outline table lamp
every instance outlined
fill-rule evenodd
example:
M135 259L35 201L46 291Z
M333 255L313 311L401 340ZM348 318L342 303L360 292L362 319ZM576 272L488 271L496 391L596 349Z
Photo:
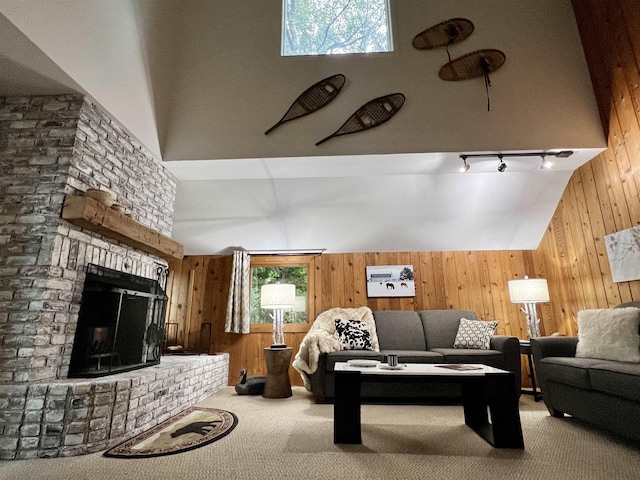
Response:
M537 313L536 304L549 302L549 293L546 279L530 279L526 275L523 279L508 280L508 285L510 297L512 303L522 303L525 307L520 309L526 316L527 329L529 338L540 337L539 320Z
M274 311L270 315L273 321L272 343L271 348L285 348L286 346L284 339L284 311L295 307L296 300L295 291L295 285L291 284L266 284L261 287L261 308Z

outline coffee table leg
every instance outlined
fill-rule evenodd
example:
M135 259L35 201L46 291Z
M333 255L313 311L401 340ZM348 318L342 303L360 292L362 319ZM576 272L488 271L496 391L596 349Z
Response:
M514 386L513 376L504 374L486 374L487 388L487 394L492 425L493 435L493 445L497 448L511 448L524 449L524 443L518 405L518 396Z
M334 443L353 444L358 444L362 443L361 432L361 407L360 384L360 372L336 371L334 374L335 383L334 412Z
M468 426L485 438L486 433L480 433L480 431L488 430L490 426L488 412L485 390L485 381L483 377L476 379L469 379L462 382L463 405L465 422Z
M467 381L462 384L465 423L479 435L496 448L512 448L523 449L524 445L518 406L518 397L514 387L513 374L488 374L480 381ZM491 415L491 421L489 421L489 411Z

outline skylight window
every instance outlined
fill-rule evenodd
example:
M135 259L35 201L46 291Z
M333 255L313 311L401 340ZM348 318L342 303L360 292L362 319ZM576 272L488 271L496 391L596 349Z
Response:
M393 50L390 22L389 0L283 0L282 56L325 55L378 52L389 52Z

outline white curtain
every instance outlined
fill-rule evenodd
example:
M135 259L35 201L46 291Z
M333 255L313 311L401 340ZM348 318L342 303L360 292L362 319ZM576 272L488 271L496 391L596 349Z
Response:
M247 251L236 250L233 254L233 261L225 327L225 332L245 334L250 332L250 257Z

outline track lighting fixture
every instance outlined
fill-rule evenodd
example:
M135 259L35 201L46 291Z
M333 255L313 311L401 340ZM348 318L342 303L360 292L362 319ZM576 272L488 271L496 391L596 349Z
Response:
M542 155L542 160L540 165L540 169L550 169L553 164L550 162L546 160L546 155Z
M507 166L503 159L502 155L500 155L498 156L499 160L498 166L497 168L498 172L502 173L503 172L506 170Z
M571 156L574 152L571 150L563 150L556 152L547 152L543 151L537 152L509 153L496 153L474 154L460 154L459 156L463 161L463 165L460 169L461 172L465 172L469 170L470 166L467 162L467 159L472 158L499 158L498 169L499 172L503 172L506 170L507 166L503 159L506 157L530 157L534 156L543 158L540 167L542 169L549 169L553 164L546 159L546 157L566 158Z

